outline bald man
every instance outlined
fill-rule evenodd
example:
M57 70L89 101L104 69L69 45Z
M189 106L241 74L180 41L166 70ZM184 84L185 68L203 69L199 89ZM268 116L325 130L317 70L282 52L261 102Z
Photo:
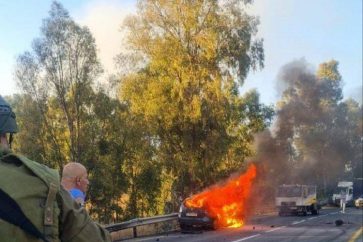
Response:
M64 188L70 193L72 197L76 202L82 206L84 205L85 198L89 183L87 172L87 170L82 164L75 162L70 162L64 166L62 174L62 179L61 183Z

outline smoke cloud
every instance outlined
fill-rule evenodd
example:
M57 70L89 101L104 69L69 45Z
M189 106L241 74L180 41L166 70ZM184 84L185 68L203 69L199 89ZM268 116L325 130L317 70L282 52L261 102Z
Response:
M321 194L327 195L333 189L339 179L353 179L354 174L345 171L346 164L350 164L354 167L359 166L361 156L362 144L360 140L362 136L361 128L362 106L353 101L349 102L343 101L341 83L342 79L338 71L338 62L333 60L320 65L316 73L314 73L314 68L303 59L291 62L282 67L278 77L277 89L282 98L276 105L276 120L272 129L259 134L255 137L257 154L256 160L260 161L264 171L261 183L267 190L282 184L292 184L296 183L317 185Z

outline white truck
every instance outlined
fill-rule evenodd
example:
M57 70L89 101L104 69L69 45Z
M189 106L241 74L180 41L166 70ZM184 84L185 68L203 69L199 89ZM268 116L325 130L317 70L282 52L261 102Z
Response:
M319 212L320 206L317 201L317 195L316 186L308 185L284 185L279 185L277 192L275 200L280 216L287 214L301 214L305 216L308 212L316 216Z
M332 197L332 200L334 204L338 206L342 206L341 202L343 199L347 205L348 206L352 206L354 201L353 194L353 182L349 181L339 181L336 189Z

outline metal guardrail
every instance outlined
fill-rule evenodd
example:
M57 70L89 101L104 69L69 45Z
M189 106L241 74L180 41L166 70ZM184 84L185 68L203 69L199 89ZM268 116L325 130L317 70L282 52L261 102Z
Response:
M137 218L127 221L110 225L105 226L105 229L111 232L109 233L131 228L133 229L133 237L136 238L137 236L137 229L135 229L139 226L152 224L170 221L174 220L178 218L178 213L173 213L171 214L163 215L151 217L143 218Z

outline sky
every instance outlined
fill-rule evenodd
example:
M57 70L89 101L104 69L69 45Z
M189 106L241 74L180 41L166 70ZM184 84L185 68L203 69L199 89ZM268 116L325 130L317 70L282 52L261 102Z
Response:
M264 39L265 61L265 66L262 70L250 73L241 89L242 93L251 89L256 88L260 94L261 101L266 104L273 104L279 99L280 95L276 89L276 82L280 68L289 62L303 58L315 68L321 63L333 59L339 61L339 70L343 78L343 94L345 98L352 97L362 104L362 0L352 0L346 1L336 0L256 0L248 9L249 13L259 16L260 22L258 36ZM33 39L39 37L42 20L47 17L52 0L0 0L0 95L11 95L18 92L13 75L17 56L26 51L30 51ZM113 57L119 53L122 47L122 36L119 30L124 17L135 12L137 0L61 0L59 2L68 10L72 18L81 25L87 25L95 37L99 56L106 72L110 74L114 71Z

